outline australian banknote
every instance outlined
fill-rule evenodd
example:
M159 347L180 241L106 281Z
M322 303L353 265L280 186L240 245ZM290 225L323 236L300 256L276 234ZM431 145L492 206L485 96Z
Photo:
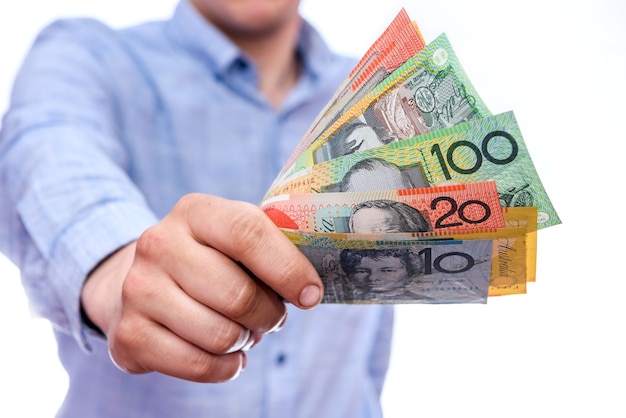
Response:
M526 279L527 282L536 282L537 248L537 223L538 225L537 207L503 207L503 214L506 226L511 227L525 227L527 231L526 234L526 270L527 274Z
M424 232L437 230L491 228L505 227L505 223L495 182L494 181L415 189L370 191L360 192L280 195L265 201L261 207L278 226L305 231L353 233L376 232Z
M295 237L299 232L291 231L292 240L314 265L322 280L325 288L323 303L487 303L491 271L492 239L462 240L436 240L432 241L414 240L397 241L349 240L321 236L300 241Z
M424 234L419 238L424 239L433 235L462 240L485 239L492 239L492 257L489 291L488 296L497 296L527 293L527 226L518 226L492 229L484 228L475 230L455 231L437 231L431 234Z
M329 239L333 242L341 242L354 240L359 241L384 242L392 246L396 243L402 243L411 241L416 245L420 242L430 242L436 240L461 240L492 239L491 269L488 296L494 296L520 294L526 293L527 273L527 259L526 242L528 230L526 226L518 226L514 227L494 228L481 228L469 230L439 230L427 232L411 233L382 232L378 233L351 233L347 234L335 233L317 233L307 234L301 231L282 230L297 246L313 246L321 239Z
M336 91L333 96L314 120L293 151L284 168L289 167L311 144L323 131L354 103L358 101L384 80L399 67L425 47L426 43L416 23L410 19L403 7L391 23L372 45Z
M338 158L313 166L298 178L275 189L276 194L360 191L371 189L393 189L413 187L429 187L450 184L464 184L492 180L496 182L501 204L505 206L538 207L538 229L561 223L560 219L544 187L532 161L513 112L507 113L481 118L445 129Z
M344 81L335 94L315 120L305 137L310 140L317 138L329 125L340 117L348 109L383 81L394 71L425 47L426 43L422 36L416 23L410 19L404 8L402 9L387 28L362 57L359 62Z
M399 68L384 81L353 106L345 111L322 133L312 143L306 142L307 147L292 165L279 175L273 187L297 175L302 170L325 161L345 155L439 130L491 114L463 69L446 35L442 34Z

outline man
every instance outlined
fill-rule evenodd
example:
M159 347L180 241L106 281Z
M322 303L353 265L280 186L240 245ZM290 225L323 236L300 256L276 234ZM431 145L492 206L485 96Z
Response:
M54 324L61 361L71 380L59 417L310 417L381 416L379 398L388 361L392 311L384 307L321 306L309 312L322 299L322 284L313 267L255 205L309 124L355 63L330 53L317 33L298 14L298 0L181 0L172 19L116 31L90 19L56 21L41 33L16 79L11 106L4 119L0 139L0 178L2 191L0 248L20 268L33 309Z

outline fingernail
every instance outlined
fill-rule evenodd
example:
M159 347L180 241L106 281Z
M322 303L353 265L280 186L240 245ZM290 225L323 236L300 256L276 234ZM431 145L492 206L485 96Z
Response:
M109 357L114 366L121 371L125 373L129 373L129 370L123 367L119 364L116 361L113 356L111 352L110 347L108 347L108 351Z
M252 333L251 333L250 337L247 343L242 347L241 351L247 351L254 347L260 341L262 337L261 333L254 332Z
M285 306L285 311L283 315L276 325L268 331L267 330L266 334L270 334L275 333L281 330L284 326L286 322L288 312Z
M242 330L238 339L234 345L227 351L227 355L229 353L235 352L240 350L247 345L249 340L250 340L251 335L251 331L248 329L242 328Z
M309 308L314 306L318 304L321 298L321 291L319 287L314 285L309 285L303 289L299 297L299 302L302 307Z
M245 368L247 364L247 356L242 352L240 352L240 358L239 367L235 374L228 379L226 380L228 381L232 381L236 379L243 371Z

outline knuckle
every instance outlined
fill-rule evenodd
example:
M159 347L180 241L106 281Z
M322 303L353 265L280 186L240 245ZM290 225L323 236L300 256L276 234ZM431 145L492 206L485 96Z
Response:
M180 211L184 213L191 207L195 205L198 200L204 196L199 193L190 193L181 197L176 203L173 208L173 212L177 212Z
M193 381L202 382L214 382L219 380L219 376L216 376L220 357L204 352L199 352L198 354L189 358L188 379Z
M145 338L145 333L142 333L141 330L134 326L132 321L122 320L118 325L114 331L109 337L109 352L111 359L118 368L128 373L135 374L144 373L148 370L140 365L135 359L134 353L137 353L140 346Z
M150 279L150 275L137 272L135 270L131 270L126 277L122 284L121 295L123 305L127 305L136 300L145 300L149 301L154 299L157 295L156 288L156 283Z
M300 253L295 255L287 256L281 258L279 263L273 264L272 277L272 288L276 289L280 289L279 293L285 298L296 297L297 291L302 285L302 280L303 274L306 270ZM305 257L304 261L308 262Z
M217 354L224 354L229 352L239 341L242 331L241 326L235 323L229 321L214 331L212 336L213 340L213 344L210 345L214 347L211 351Z
M292 257L287 257L283 258L280 266L276 266L274 282L280 286L284 286L288 284L295 277L299 277L299 272L304 271L301 258L299 255Z
M151 256L155 256L163 253L168 247L168 239L163 229L157 224L146 229L139 237L137 241L135 253L140 257L150 258Z
M250 316L256 311L260 301L261 288L252 280L235 289L226 297L229 302L227 309L227 316L236 321L241 320Z
M233 245L245 256L255 253L261 248L267 239L268 231L265 216L260 209L250 204L241 205L242 210L238 211L230 220L230 226L231 236L233 240Z
M210 209L214 205L217 198L216 197L199 193L190 193L181 197L176 203L169 214L165 219L173 218L183 222L189 225L191 220L195 218L198 214Z

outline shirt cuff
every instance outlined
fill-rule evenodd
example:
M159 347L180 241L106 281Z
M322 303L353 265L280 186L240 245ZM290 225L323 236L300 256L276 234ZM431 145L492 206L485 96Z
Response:
M81 309L81 293L84 282L90 272L103 260L117 250L136 239L149 227L157 223L157 218L150 209L133 202L115 201L99 205L65 231L53 249L50 259L50 279L61 301L63 318L58 318L55 324L73 335L83 350L91 352L90 338L103 338L93 330L82 320Z

